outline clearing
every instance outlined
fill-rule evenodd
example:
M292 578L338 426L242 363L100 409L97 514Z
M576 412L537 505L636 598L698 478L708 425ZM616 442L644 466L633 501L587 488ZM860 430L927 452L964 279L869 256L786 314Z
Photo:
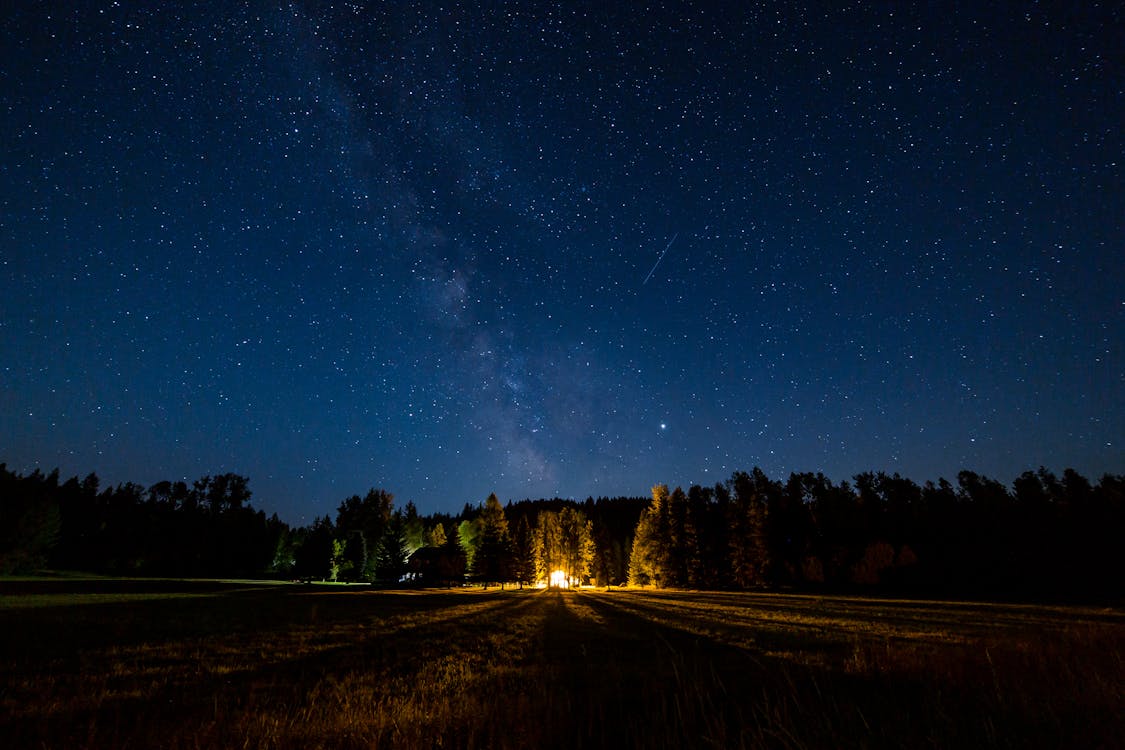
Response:
M722 747L1125 747L1125 613L1118 609L895 600L871 598L671 591L438 590L396 591L249 582L57 579L0 581L0 732L6 748L445 747Z

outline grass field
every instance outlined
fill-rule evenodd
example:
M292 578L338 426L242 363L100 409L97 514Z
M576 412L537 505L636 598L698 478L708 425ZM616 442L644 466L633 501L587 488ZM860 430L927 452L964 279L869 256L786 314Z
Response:
M1117 609L949 603L770 594L628 591L479 590L379 592L357 587L322 587L245 582L61 580L0 580L0 735L4 748L455 747L459 748L616 747L672 748L999 747L1125 748L1125 613Z

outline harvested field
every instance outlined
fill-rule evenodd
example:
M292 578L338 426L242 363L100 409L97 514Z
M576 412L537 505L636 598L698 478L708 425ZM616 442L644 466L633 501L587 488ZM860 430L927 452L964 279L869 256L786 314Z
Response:
M651 591L452 590L391 591L246 582L31 580L0 583L0 731L5 747L182 748L269 747L649 747L1125 747L1125 615L1118 609L957 603L789 595Z

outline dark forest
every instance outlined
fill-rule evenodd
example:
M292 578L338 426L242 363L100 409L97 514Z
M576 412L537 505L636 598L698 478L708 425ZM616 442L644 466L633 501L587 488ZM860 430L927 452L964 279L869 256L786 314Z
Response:
M393 495L377 488L342 500L334 517L325 516L304 527L293 527L252 504L248 478L235 474L206 476L192 483L161 481L147 488L132 482L103 488L95 474L61 480L58 472L19 474L0 464L0 573L11 574L46 570L71 570L114 575L181 577L258 577L349 582L383 585L579 585L736 590L862 590L915 595L958 595L1062 600L1105 599L1118 593L1120 560L1115 550L1125 517L1125 476L1107 474L1095 483L1069 468L1060 476L1042 468L1019 475L1010 486L967 470L958 474L955 484L943 479L921 485L900 475L866 472L838 484L821 474L797 473L776 481L757 468L710 487L654 487L651 498L528 499L501 506L495 495L456 514L420 515L412 502L396 508Z

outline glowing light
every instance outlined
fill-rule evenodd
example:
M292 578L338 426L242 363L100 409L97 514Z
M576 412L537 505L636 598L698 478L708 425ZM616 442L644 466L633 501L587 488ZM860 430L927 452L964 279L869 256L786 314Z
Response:
M569 587L569 581L566 573L562 570L556 570L550 573L550 585L554 587L563 588Z

